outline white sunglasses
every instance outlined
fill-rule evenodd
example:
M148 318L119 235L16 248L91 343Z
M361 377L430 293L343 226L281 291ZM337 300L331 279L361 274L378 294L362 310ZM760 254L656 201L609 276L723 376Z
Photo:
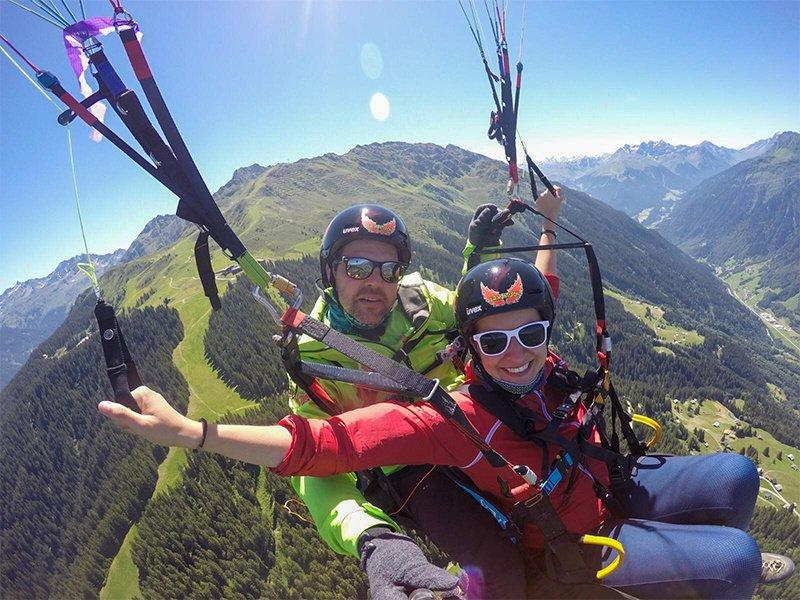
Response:
M528 349L535 349L547 343L547 332L551 322L545 320L525 324L513 330L493 330L473 335L472 339L477 343L481 353L487 356L496 356L505 352L508 348L512 339L516 339L521 346Z

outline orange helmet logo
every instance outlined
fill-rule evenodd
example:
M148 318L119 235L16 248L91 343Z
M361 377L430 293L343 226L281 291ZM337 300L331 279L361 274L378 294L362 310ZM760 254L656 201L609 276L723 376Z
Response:
M364 229L370 233L388 236L392 235L395 231L396 227L396 219L394 218L384 224L378 224L368 216L367 209L363 209L361 217L361 224Z
M494 307L498 307L517 303L521 298L524 291L523 284L520 274L518 273L516 279L508 289L504 292L500 292L492 289L482 283L480 284L481 292L484 301Z

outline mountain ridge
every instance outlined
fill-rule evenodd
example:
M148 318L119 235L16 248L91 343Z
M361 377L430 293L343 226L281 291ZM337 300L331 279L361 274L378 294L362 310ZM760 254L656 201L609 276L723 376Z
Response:
M695 145L671 144L663 140L649 140L634 144L625 144L613 152L594 156L573 157L565 160L546 159L540 165L549 176L590 194L616 208L620 209L649 226L653 226L668 215L675 199L699 183L739 162L752 158L769 150L785 132L779 133L739 149L722 147L707 140Z
M758 265L756 288L770 290L758 302L758 307L771 309L778 316L788 319L795 329L800 330L800 319L794 309L800 296L800 266L797 261L800 250L800 133L784 132L766 153L739 163L703 182L688 192L677 202L671 215L658 226L659 231L694 257L708 262L730 277L754 265Z

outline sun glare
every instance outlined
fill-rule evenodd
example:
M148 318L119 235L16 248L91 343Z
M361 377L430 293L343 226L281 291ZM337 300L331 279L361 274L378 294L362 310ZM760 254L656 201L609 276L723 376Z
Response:
M370 110L374 119L378 121L386 121L390 113L390 104L388 98L383 93L377 92L370 98Z
M378 47L372 43L365 43L362 47L360 57L360 61L362 70L367 77L374 80L380 77L383 67L382 55Z

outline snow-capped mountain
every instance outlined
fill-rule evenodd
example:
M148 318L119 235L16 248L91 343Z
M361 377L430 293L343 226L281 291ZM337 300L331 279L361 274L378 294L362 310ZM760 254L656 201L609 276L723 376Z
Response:
M625 145L610 154L544 160L540 166L550 178L578 188L637 218L648 226L653 226L667 215L675 200L690 188L740 162L765 153L773 147L781 134L775 135L737 150L720 146L708 141L695 145L674 145L662 140Z

